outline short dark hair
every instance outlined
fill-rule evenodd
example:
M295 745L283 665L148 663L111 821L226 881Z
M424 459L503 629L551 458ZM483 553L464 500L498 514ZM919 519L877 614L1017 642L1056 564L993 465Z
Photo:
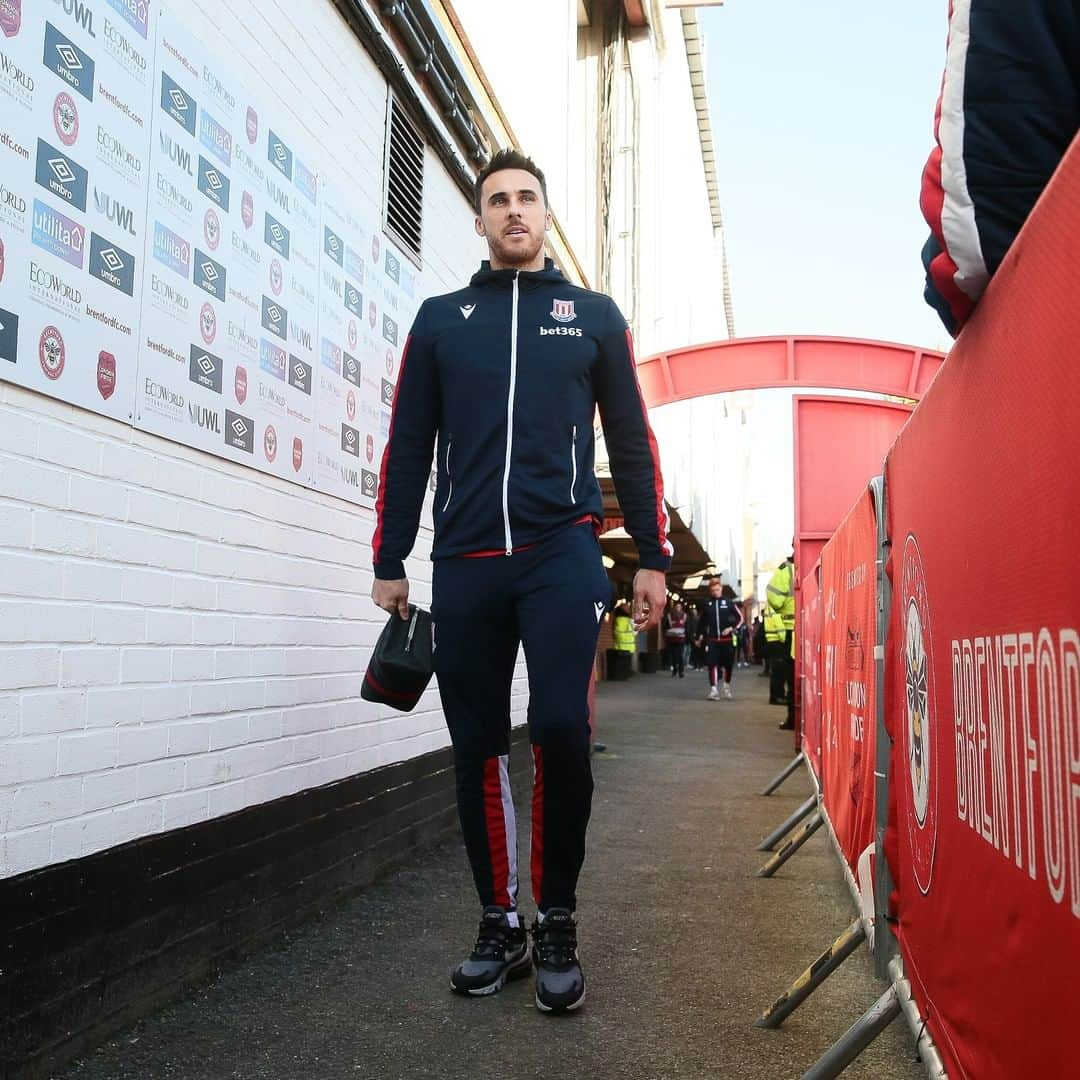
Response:
M504 149L497 152L478 174L474 184L474 210L479 216L481 208L481 191L484 181L495 172L510 169L518 169L532 174L538 181L546 208L548 204L548 196L544 174L530 158L514 149Z

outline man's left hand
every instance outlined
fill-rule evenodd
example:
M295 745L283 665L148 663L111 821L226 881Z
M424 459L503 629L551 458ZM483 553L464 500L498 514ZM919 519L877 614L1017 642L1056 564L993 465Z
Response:
M666 603L667 595L665 574L660 570L639 569L635 575L633 586L633 624L635 631L640 632L658 626Z

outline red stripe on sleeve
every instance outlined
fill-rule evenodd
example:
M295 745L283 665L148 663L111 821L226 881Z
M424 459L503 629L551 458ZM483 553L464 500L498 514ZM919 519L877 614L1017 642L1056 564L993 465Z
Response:
M388 468L389 456L397 413L398 399L397 390L403 383L407 358L412 335L408 335L402 353L387 439L380 467L379 484L376 505L376 514L377 522L372 541L373 555L373 562L377 564L380 558L383 529L383 517L385 505L386 479Z

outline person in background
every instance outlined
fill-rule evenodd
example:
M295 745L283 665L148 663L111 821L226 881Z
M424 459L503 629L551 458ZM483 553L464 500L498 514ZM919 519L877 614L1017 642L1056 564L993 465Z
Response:
M794 729L794 655L793 646L795 622L795 599L794 595L795 573L795 557L793 553L782 562L770 579L766 591L768 606L781 617L784 635L782 652L779 648L774 655L774 667L787 689L784 702L776 701L775 690L778 684L774 682L771 687L770 699L772 703L787 705L787 717L778 727L783 730Z
M685 651L687 627L687 615L681 602L676 602L666 615L665 638L670 660L672 677L684 677L685 671Z
M613 617L613 624L614 646L616 650L626 652L632 655L636 652L636 634L630 608L625 600L620 600L614 608Z
M737 628L743 624L742 611L736 601L733 587L723 585L719 576L710 578L709 587L710 597L706 604L699 626L698 641L705 645L705 663L708 669L710 688L707 699L720 700L719 675L723 672L723 694L725 698L732 698L730 682L735 659L735 644L737 640Z
M785 634L782 615L770 608L765 612L764 633L766 641L766 671L770 680L770 690L769 703L776 705L787 705L787 691L784 662Z
M688 604L686 630L686 644L684 648L684 654L686 658L686 665L692 670L697 670L697 647L695 643L699 621L699 612L696 604Z
M753 653L753 660L755 664L760 664L764 667L761 676L767 676L768 670L768 662L765 652L765 636L764 623L760 615L755 615L751 633L751 638Z

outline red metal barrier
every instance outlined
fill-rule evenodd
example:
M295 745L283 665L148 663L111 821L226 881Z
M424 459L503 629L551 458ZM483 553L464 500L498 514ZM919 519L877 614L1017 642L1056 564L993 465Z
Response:
M885 685L887 725L894 741L887 854L895 882L899 945L916 1000L953 1079L1080 1076L1080 1055L1075 1036L1075 977L1080 965L1080 580L1075 566L1080 522L1080 366L1077 362L1080 284L1080 150L1075 143L926 396L886 460L886 490L893 598Z
M799 666L804 675L801 698L801 710L802 720L800 733L801 747L821 787L822 777L821 655L822 609L819 580L821 570L819 562L803 579L799 592L799 610L796 636Z

